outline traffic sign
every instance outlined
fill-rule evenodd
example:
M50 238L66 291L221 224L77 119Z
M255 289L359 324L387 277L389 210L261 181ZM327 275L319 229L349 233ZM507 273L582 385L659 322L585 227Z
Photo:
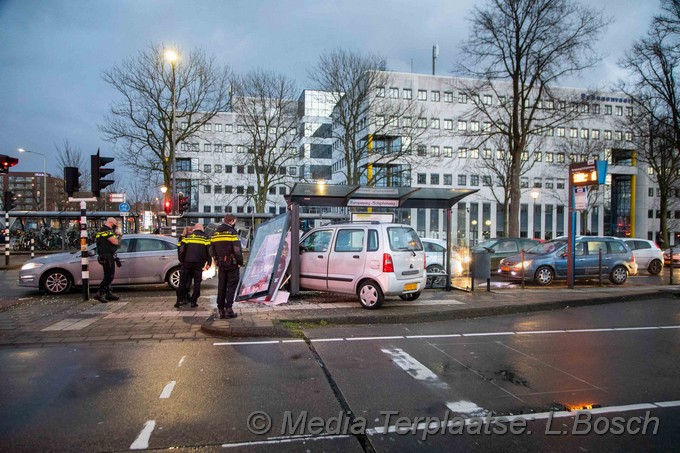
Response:
M130 211L130 206L128 203L124 202L119 204L119 211L123 213L123 212L126 213Z
M118 202L125 202L125 193L110 193L109 196L109 201L113 203Z

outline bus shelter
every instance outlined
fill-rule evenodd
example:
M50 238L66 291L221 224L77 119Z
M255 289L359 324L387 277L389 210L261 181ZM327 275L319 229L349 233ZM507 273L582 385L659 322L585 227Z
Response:
M299 207L346 207L360 209L378 208L409 209L413 208L434 209L441 209L446 211L446 280L445 289L451 289L451 210L454 205L464 198L478 191L478 189L452 189L421 187L376 187L356 185L337 185L296 183L286 198L289 204L291 215L291 235L292 239L290 271L291 277L290 287L292 296L298 295L300 288L300 263L299 259L300 217Z

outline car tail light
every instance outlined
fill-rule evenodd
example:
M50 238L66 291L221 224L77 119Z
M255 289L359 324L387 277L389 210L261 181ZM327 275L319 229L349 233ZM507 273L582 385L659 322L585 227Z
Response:
M423 269L426 270L427 268L426 256L424 253L423 258L424 258L423 261Z
M631 260L634 264L635 262L635 257L636 256L632 255L632 260Z
M383 272L394 272L394 268L392 258L390 254L384 252L383 257Z
M652 242L654 246L657 249L661 250L659 246L656 242Z

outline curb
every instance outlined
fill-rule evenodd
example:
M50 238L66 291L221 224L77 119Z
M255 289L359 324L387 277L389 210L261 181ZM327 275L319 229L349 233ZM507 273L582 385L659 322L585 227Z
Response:
M331 315L326 311L317 310L314 314L272 320L272 326L263 327L259 326L237 326L229 327L228 322L208 320L201 325L201 331L215 336L229 338L242 337L287 337L296 336L282 323L315 324L323 321L326 325L359 325L411 323L430 322L448 320L465 319L571 308L655 299L663 296L680 297L680 290L661 290L647 293L605 296L587 299L578 299L558 301L551 301L500 306L464 309L449 309L438 307L433 307L426 311L414 312L410 310L397 313L390 313L386 307L381 308L377 314L365 315ZM221 324L215 325L215 321Z

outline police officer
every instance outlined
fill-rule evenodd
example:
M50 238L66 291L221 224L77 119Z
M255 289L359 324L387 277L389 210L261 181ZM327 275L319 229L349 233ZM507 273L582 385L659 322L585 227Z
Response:
M181 267L180 276L180 281L182 281L182 275L187 272L184 265L185 249L185 241L193 231L193 227L189 226L186 226L183 231L181 236L177 243L178 259L180 263ZM191 278L185 278L187 285L183 289L181 301L180 305L188 304L189 298L189 293L191 282Z
M98 255L98 262L103 266L103 279L100 284L95 299L103 303L110 301L119 300L119 297L111 293L111 284L115 276L116 262L117 258L115 254L118 248L120 242L121 232L117 227L115 218L109 217L104 224L96 234L95 238Z
M225 216L222 224L217 227L215 234L210 238L211 248L211 252L217 263L218 269L218 286L217 303L220 319L237 317L237 314L232 309L235 293L239 280L239 269L243 264L243 259L240 240L234 227L236 223L236 217L230 214Z
M177 288L176 293L177 299L174 307L179 308L184 302L185 295L193 279L194 286L193 291L189 299L192 307L198 307L197 301L200 296L200 292L202 277L202 271L208 269L211 263L211 259L209 249L210 241L203 230L203 224L197 223L194 227L192 232L185 238L182 239L183 244L180 249L182 268L179 286Z

